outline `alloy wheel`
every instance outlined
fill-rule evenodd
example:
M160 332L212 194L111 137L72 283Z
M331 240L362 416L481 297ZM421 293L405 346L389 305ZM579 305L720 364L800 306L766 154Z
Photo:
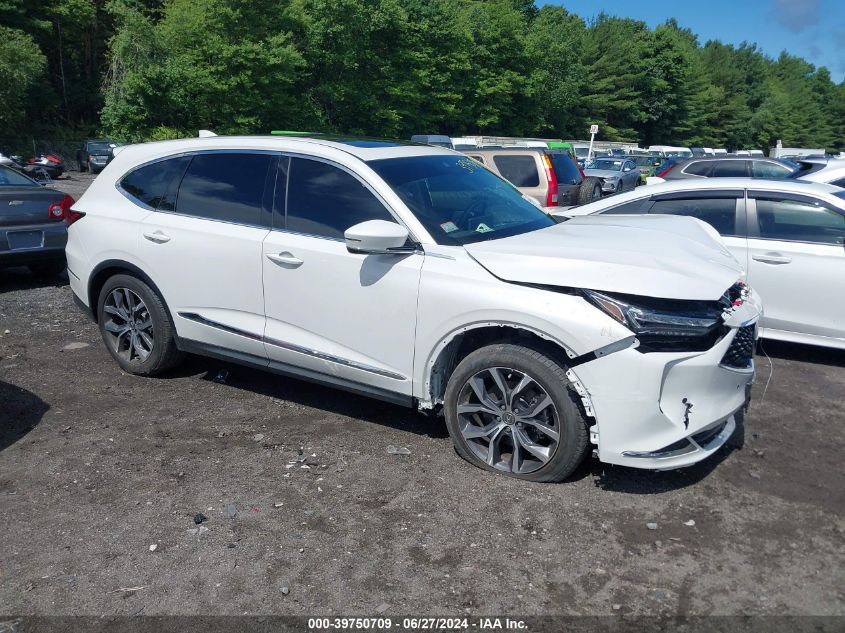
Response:
M105 332L109 335L115 354L128 361L137 360L143 362L148 358L153 349L155 341L151 316L143 300L133 291L123 286L112 290L107 297L103 309L104 315L108 317L103 324Z
M476 457L495 469L516 474L532 473L547 464L554 454L560 440L560 422L557 410L550 396L536 380L524 372L509 368L494 367L480 371L469 378L460 390L457 402L457 412L460 431L464 440Z

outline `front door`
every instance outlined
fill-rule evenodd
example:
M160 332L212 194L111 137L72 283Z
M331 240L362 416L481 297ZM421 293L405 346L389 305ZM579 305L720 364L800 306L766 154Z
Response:
M424 255L420 252L391 255L365 255L348 253L342 233L357 223L374 219L397 221L384 204L365 184L344 167L319 160L295 157L281 160L279 183L287 181L288 187L277 186L273 228L263 245L264 297L266 315L265 346L271 362L312 372L332 383L366 385L366 389L410 395L412 391L412 375L418 287Z

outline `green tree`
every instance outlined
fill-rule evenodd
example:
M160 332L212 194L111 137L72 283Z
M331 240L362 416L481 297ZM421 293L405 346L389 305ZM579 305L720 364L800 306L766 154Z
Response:
M5 130L19 130L26 122L26 112L27 104L45 73L47 63L46 59L32 38L21 30L0 26L0 38L4 44L0 48L0 122L0 126Z

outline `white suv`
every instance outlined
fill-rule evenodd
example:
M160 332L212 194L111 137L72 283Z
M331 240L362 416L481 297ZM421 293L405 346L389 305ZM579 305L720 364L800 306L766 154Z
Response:
M464 155L442 148L369 141L266 137L210 137L123 147L73 208L83 217L70 226L67 255L71 286L78 304L96 320L110 353L124 370L138 375L154 375L175 365L185 351L202 354L429 410L442 410L458 453L478 466L535 481L561 480L571 474L592 446L602 462L664 470L693 464L716 451L732 435L755 373L752 357L760 306L757 295L738 281L743 272L713 229L698 220L678 217L580 218L560 224L529 202L516 189Z

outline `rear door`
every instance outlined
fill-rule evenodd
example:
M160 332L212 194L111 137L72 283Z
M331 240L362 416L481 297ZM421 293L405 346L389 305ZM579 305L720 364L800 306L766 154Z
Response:
M814 336L845 338L845 294L842 290L845 274L845 213L814 198L794 194L749 191L749 282L762 296L764 307L763 328Z
M648 214L663 214L680 215L697 218L709 224L718 231L731 253L744 268L748 271L748 241L746 235L745 192L741 189L690 192L682 192L653 196Z
M541 175L540 153L536 152L517 153L513 152L502 152L493 154L493 161L499 174L520 190L523 194L531 197L543 206L547 205L547 186L545 175Z
M159 201L156 210L142 220L138 251L143 260L143 266L162 292L173 317L179 337L266 359L262 339L265 321L262 276L262 243L269 231L273 188L275 184L277 153L244 150L196 153L187 157L184 175L174 179L164 199Z

